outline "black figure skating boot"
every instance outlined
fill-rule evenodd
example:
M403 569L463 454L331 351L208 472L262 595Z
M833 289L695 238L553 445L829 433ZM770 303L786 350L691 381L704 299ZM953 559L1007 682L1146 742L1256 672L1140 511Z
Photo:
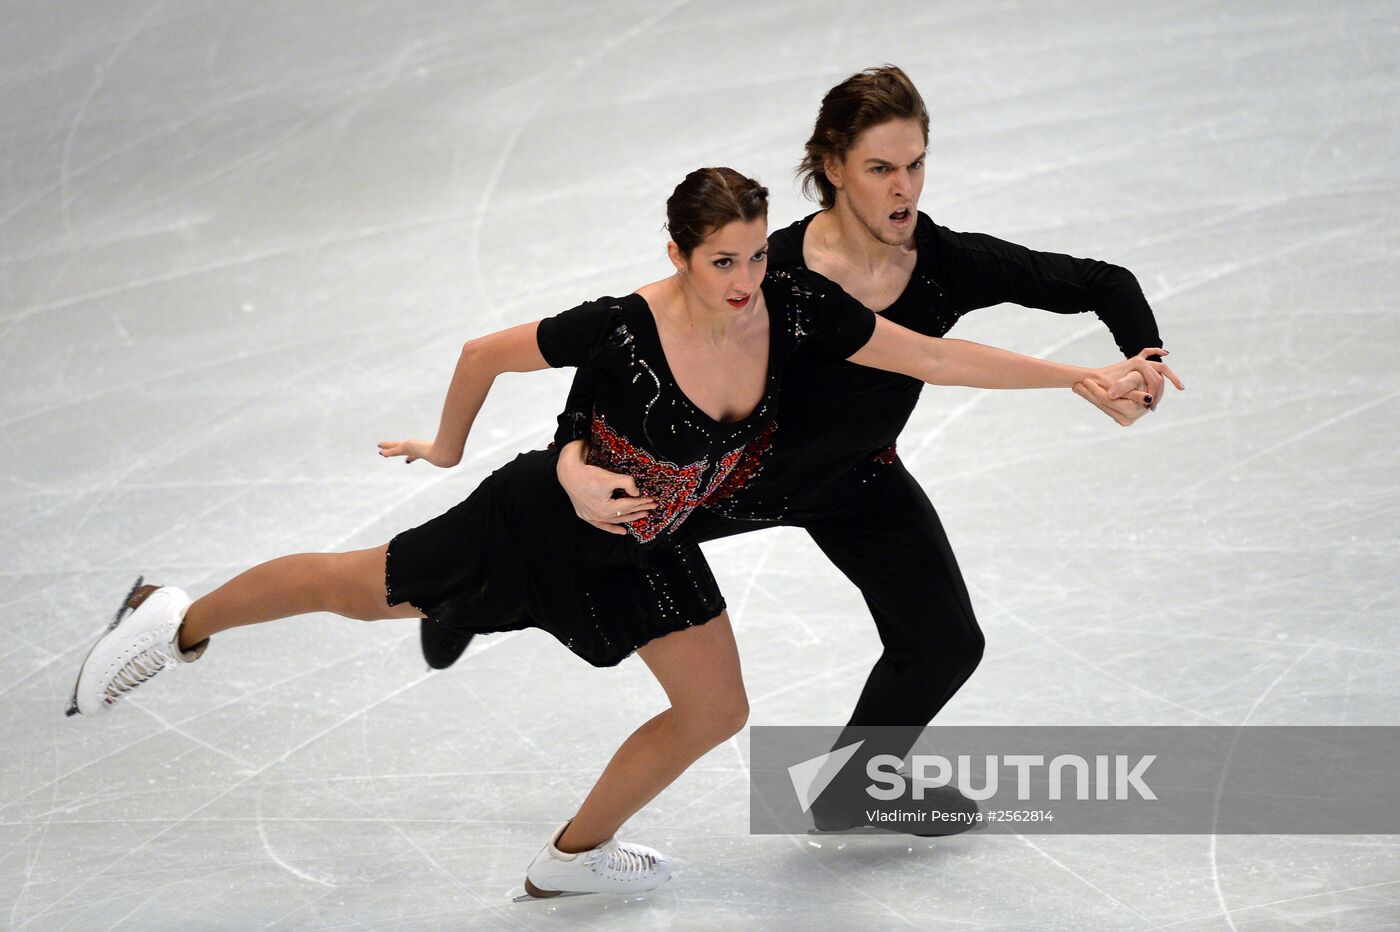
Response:
M449 668L458 660L474 637L473 633L423 618L420 622L420 642L424 659L430 668L440 670Z
M880 809L928 813L927 818L885 821L870 819L877 804L861 791L848 784L834 785L815 800L811 808L815 833L861 832L872 828L895 833L903 833L923 837L944 837L963 833L978 825L980 812L977 802L965 796L954 786L936 786L925 784L922 788L922 800L915 800L913 794L914 779L907 770L899 770L905 780L906 790L902 799L879 802Z

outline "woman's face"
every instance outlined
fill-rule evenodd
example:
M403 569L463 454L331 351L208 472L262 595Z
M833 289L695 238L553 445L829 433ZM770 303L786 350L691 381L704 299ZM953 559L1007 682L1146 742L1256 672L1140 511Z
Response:
M684 256L674 242L669 245L672 262L681 274L683 283L705 308L718 312L742 312L754 306L755 297L765 273L767 261L767 217L748 221L735 220L717 229L694 248L688 257Z

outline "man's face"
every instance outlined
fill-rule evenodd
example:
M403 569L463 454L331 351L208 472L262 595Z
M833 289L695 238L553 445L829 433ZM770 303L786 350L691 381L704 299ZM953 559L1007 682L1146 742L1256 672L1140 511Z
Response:
M855 216L878 241L889 245L905 245L912 241L919 198L923 187L926 144L921 126L918 121L901 119L886 122L869 128L858 137L843 159L826 167L828 177L846 199Z

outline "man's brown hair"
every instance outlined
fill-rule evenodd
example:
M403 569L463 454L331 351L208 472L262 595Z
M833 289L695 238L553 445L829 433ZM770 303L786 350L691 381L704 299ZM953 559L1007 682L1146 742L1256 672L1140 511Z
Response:
M827 92L822 101L813 132L805 147L806 153L797 170L804 194L817 199L824 209L835 205L835 189L825 174L824 163L827 156L843 159L862 132L872 127L895 119L910 119L919 121L926 144L928 137L929 117L924 102L909 77L897 66L887 64L854 74Z

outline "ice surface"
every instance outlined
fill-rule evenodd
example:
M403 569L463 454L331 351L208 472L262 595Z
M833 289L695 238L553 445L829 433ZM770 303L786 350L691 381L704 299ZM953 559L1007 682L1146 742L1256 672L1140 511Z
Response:
M900 446L949 528L990 646L982 667L939 719L956 724L1392 724L1400 693L1400 489L1394 452L1400 436L1400 224L1400 7L1393 3L550 3L83 3L17 0L0 12L0 539L4 641L0 651L0 926L36 930L119 928L1390 928L1400 923L1400 854L1395 837L964 837L945 841L747 836L746 736L716 750L628 824L627 836L667 850L683 870L654 896L511 905L508 896L551 827L570 814L617 743L663 701L640 661L598 673L537 631L485 638L453 672L424 674L412 623L308 618L222 637L199 666L161 679L107 718L65 721L61 713L80 658L136 572L202 593L247 565L289 551L371 546L453 504L513 452L545 443L568 378L562 372L502 379L455 471L381 461L376 440L430 433L461 340L666 275L661 203L678 178L700 164L732 164L772 186L775 224L809 211L789 180L824 89L862 66L893 60L911 72L934 114L925 210L943 224L1127 265L1142 281L1188 389L1126 432L1070 394L928 390ZM848 714L879 645L861 600L801 532L784 529L707 546L736 621L755 723L836 723ZM1004 307L972 314L953 335L1089 365L1112 361L1114 345L1097 320Z

